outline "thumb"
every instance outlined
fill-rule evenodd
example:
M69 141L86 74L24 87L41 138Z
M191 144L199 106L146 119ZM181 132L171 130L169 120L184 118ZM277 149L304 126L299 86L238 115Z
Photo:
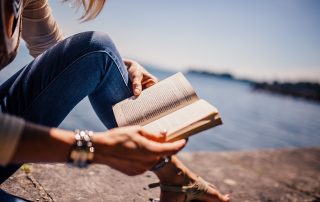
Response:
M132 80L132 84L134 95L136 96L140 95L140 94L142 90L142 85L141 83L143 75L140 73L135 73L133 76Z
M148 139L153 141L162 143L165 142L166 138L166 132L162 132L159 134L157 134L151 133L145 130L141 130L141 135Z

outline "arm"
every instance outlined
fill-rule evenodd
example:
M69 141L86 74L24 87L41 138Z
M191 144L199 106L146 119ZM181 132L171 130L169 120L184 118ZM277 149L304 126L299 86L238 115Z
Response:
M148 133L138 126L132 126L130 127L123 127L110 130L106 132L98 133L94 133L93 143L95 150L95 154L94 163L105 164L119 171L129 175L135 175L143 173L157 163L161 157L175 154L185 146L185 140L179 141L172 143L159 143L165 138L161 135L156 135ZM66 162L68 159L71 146L74 142L74 133L71 131L63 130L55 128L49 128L29 123L26 123L15 152L10 163L40 162Z
M56 22L55 21L50 8L48 4L48 0L26 0L23 11L22 16L22 37L26 42L27 47L30 53L34 57L36 57L46 50L60 41L63 40L64 37Z
M68 159L68 155L71 147L74 142L74 133L70 131L63 130L52 128L52 129L29 123L26 123L21 135L18 145L14 154L11 160L11 163L38 162L66 162Z

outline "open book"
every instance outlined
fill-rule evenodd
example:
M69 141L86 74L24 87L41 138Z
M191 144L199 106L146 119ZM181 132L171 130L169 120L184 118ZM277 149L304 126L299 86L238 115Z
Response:
M145 129L153 133L158 134L165 129L167 131L166 142L174 141L188 137L194 134L209 128L222 124L218 111L216 108L204 100L199 99L191 85L183 75L182 73L177 73L142 91L142 93L137 97L133 96L118 103L113 106L113 109L118 126L140 125Z

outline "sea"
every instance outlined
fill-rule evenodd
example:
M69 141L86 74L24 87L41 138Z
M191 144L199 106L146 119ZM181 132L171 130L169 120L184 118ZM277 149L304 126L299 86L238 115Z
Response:
M266 149L275 148L287 148L320 147L320 102L310 101L298 98L254 90L249 83L222 78L214 77L210 75L187 72L183 72L194 88L199 96L218 108L223 121L223 125L210 129L190 137L187 145L183 151L230 151ZM82 129L89 129L95 131L103 131L107 130L95 114L90 104L89 100L85 98L72 110L59 127L72 130L77 128ZM32 58L28 56L26 48L22 46L16 60L11 64L0 72L0 83L2 83L11 75L30 61ZM174 69L170 71L158 67L154 68L146 66L149 71L160 79L163 79L175 73Z

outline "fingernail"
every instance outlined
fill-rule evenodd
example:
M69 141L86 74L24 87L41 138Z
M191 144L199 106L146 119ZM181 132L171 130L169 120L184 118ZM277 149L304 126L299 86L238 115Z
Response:
M166 128L165 130L164 128L160 133L161 135L166 136L167 132Z
M137 88L135 88L134 92L135 94L139 94L140 92L141 91Z

